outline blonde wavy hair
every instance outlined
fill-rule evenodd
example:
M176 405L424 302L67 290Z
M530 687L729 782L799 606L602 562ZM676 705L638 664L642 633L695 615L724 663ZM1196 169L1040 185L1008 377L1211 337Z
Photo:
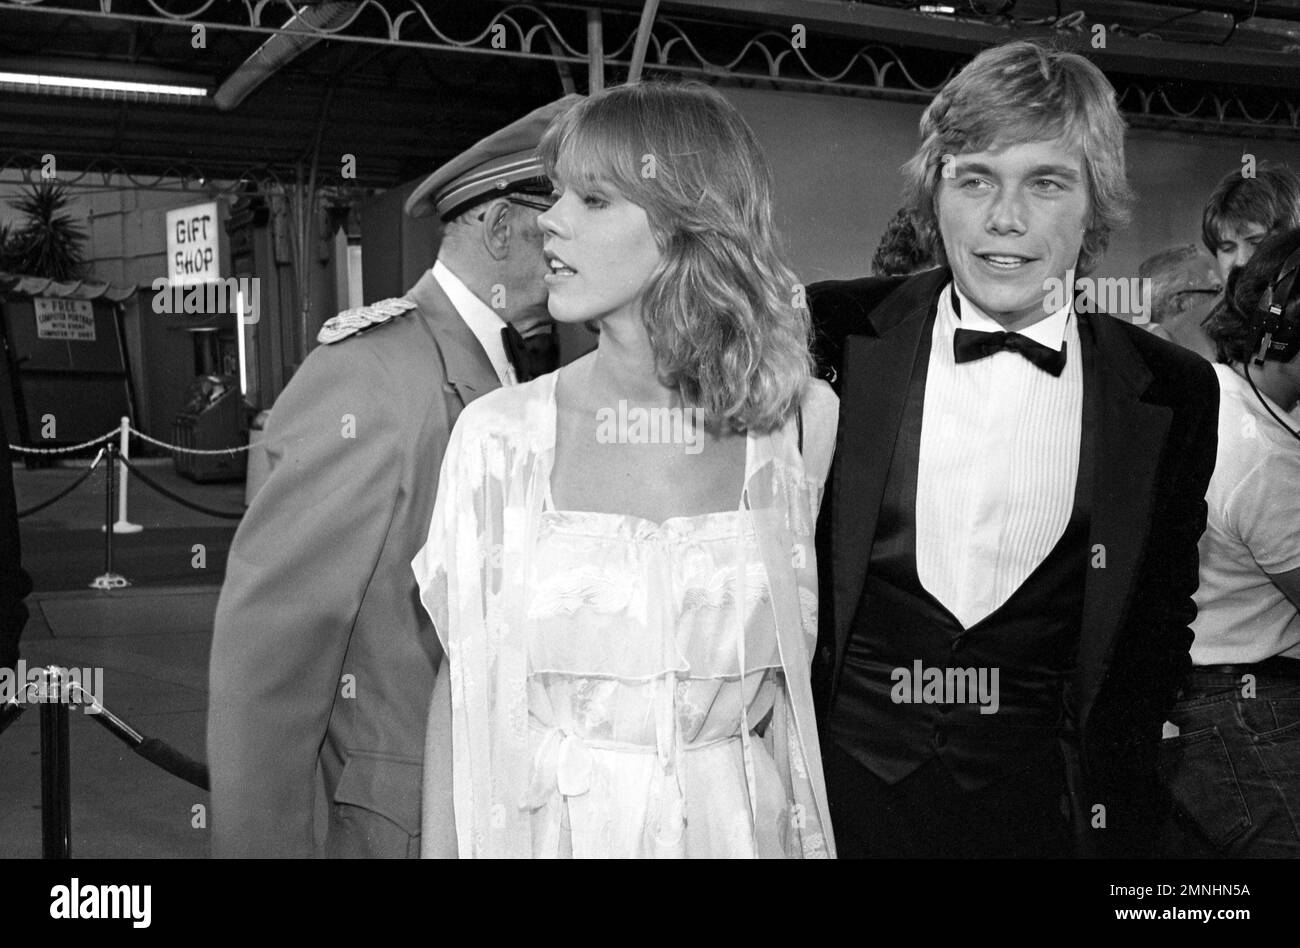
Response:
M1124 148L1125 124L1118 110L1114 89L1098 67L1079 54L1046 48L1030 41L1015 41L982 52L947 83L923 113L920 125L922 143L913 157L903 166L905 202L918 224L923 240L941 262L947 263L938 227L936 197L944 156L1030 142L1061 138L1081 151L1092 206L1075 271L1081 276L1091 273L1102 260L1111 233L1129 223L1134 194L1127 181Z
M642 314L661 382L678 390L684 402L739 430L767 431L781 425L793 411L812 370L809 311L793 304L801 294L794 274L784 260L773 219L771 175L753 133L734 107L718 92L700 83L647 82L611 88L588 98L554 121L538 146L549 177L567 185L612 187L644 210L663 259L647 283Z

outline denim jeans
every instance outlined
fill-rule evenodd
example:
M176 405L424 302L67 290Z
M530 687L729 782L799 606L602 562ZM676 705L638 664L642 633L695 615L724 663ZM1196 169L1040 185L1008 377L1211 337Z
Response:
M1159 775L1172 800L1172 811L1161 834L1165 855L1176 857L1300 858L1300 680L1261 676L1255 681L1253 697L1243 680L1233 676L1194 670L1168 718L1181 732L1160 742Z

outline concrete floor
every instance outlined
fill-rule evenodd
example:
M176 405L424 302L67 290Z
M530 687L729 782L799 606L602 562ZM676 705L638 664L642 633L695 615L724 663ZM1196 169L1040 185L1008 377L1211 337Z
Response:
M22 655L28 666L52 664L103 669L103 703L144 735L159 738L196 761L205 759L208 652L224 557L238 521L217 519L186 509L136 483L130 487L130 520L145 525L144 533L115 538L115 571L127 575L133 586L103 593L85 587L102 570L104 501L102 478L98 471L86 484L52 507L21 521L24 563L37 587L27 601L31 615L23 637ZM207 793L145 761L80 709L70 713L73 858L202 858L208 856ZM39 708L33 706L0 735L0 859L41 857ZM243 484L196 484L175 475L169 462L147 464L146 473L181 495L218 510L242 510ZM30 471L15 465L14 476L20 510L54 494L80 472L67 468ZM204 543L207 562L202 570L193 566L195 543Z
M216 518L179 504L131 478L128 482L128 519L144 528L139 534L114 534L114 572L149 586L219 583L224 571L226 554L238 520ZM105 571L105 486L102 465L83 484L55 504L20 520L24 566L32 577L37 591L86 589L91 581ZM240 483L197 484L178 475L169 460L134 461L153 480L179 496L214 510L236 513L243 511L244 485ZM80 467L64 467L36 470L15 466L13 471L19 511L54 496L84 473L84 464ZM203 566L195 566L195 545L203 546ZM113 509L116 520L116 494Z

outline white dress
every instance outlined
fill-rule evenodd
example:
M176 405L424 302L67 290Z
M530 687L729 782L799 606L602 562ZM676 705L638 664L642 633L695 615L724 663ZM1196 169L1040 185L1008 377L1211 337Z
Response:
M805 443L802 456L787 431L747 437L746 488L736 510L652 522L630 515L554 510L549 489L555 418L554 375L492 393L469 405L457 423L442 474L429 542L413 563L420 589L451 662L454 803L461 856L604 857L809 857L834 855L807 676L816 633L816 575L811 535L834 434L835 397L818 382L804 399ZM805 456L821 472L812 478L802 469Z

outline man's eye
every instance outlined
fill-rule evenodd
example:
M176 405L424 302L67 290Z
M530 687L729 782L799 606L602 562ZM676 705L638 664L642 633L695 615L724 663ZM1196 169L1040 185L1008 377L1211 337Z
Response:
M970 177L961 180L959 183L959 188L969 189L973 189L987 184L984 178Z
M1041 190L1063 190L1063 186L1058 182L1052 179L1046 178L1042 179L1038 179L1036 183Z

